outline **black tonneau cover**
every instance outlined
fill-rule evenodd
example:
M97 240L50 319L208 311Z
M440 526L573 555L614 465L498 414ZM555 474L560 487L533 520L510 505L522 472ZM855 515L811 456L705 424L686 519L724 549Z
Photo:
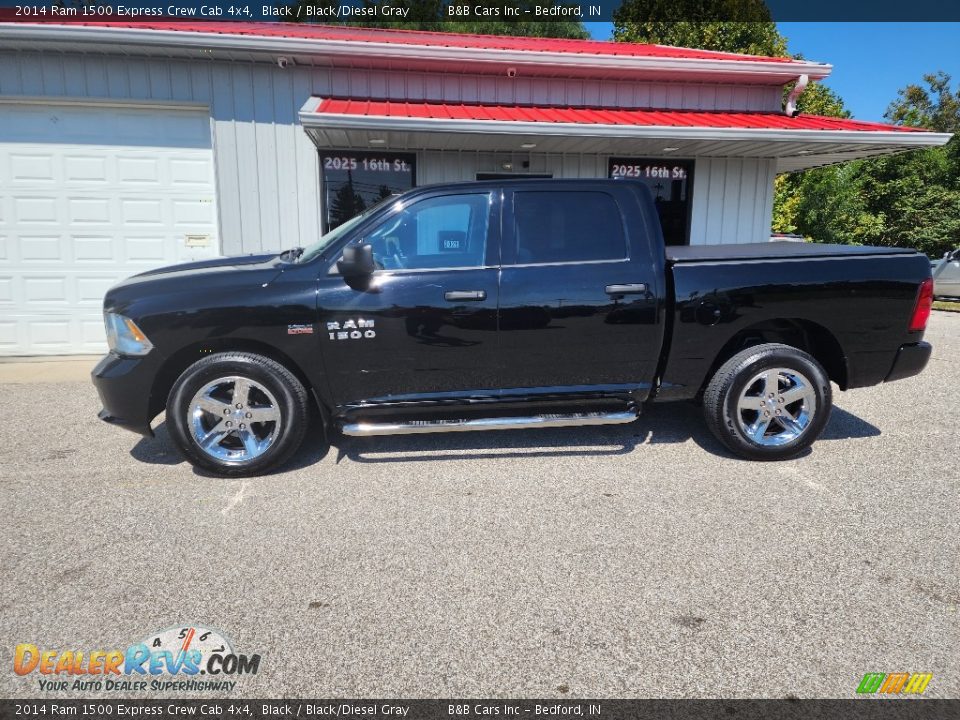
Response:
M670 246L665 247L667 262L674 263L776 259L799 259L848 256L906 255L917 254L915 250L901 248L811 243L802 242L774 241L775 242L716 245Z

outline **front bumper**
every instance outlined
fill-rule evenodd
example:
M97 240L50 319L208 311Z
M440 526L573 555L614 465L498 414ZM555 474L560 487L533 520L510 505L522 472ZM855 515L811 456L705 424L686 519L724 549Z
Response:
M156 369L150 355L140 358L127 358L118 356L111 353L104 357L91 372L91 379L98 392L103 408L97 416L102 420L140 434L152 437L150 402L151 391L156 373Z
M932 352L932 346L926 342L902 345L898 350L890 371L884 381L888 382L913 376L921 372L927 364Z

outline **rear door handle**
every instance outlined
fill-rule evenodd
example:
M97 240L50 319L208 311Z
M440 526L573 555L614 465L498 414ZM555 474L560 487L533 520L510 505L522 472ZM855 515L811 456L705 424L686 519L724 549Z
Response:
M630 284L612 284L606 286L605 291L608 295L643 294L647 292L647 285L644 283L632 283Z
M486 299L486 291L480 290L472 290L470 291L448 291L444 293L444 296L447 301L482 301Z

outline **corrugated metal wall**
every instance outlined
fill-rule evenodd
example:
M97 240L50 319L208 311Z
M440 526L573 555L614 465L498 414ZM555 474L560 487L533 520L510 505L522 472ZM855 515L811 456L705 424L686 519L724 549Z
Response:
M378 72L311 67L278 68L268 64L210 62L68 53L0 52L0 96L15 96L143 102L200 103L210 108L219 202L221 247L225 254L241 254L308 244L320 235L321 199L317 150L298 123L298 110L310 95L346 95L436 100L589 104L619 106L760 110L779 109L781 89L674 83L639 83L555 79L548 81L423 73ZM772 203L773 160L710 158L696 161L691 243L763 241L769 228ZM502 163L511 159L509 153L420 152L418 184L474 179L476 172L502 172ZM525 171L564 177L603 177L606 173L606 157L601 155L533 154Z
M769 241L773 202L773 182L776 175L776 160L763 158L698 158L694 171L694 181L690 244L719 244Z

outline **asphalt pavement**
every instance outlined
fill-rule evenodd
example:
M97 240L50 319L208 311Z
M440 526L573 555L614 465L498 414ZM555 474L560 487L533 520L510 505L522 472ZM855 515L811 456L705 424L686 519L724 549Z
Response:
M14 645L30 642L42 649L120 650L164 628L191 625L222 630L238 653L262 655L258 673L239 677L231 697L851 697L865 672L933 672L927 697L960 697L960 523L960 432L960 314L935 312L927 335L936 348L928 369L917 378L836 395L836 408L823 438L804 457L781 463L752 463L733 458L708 433L696 406L658 406L633 425L607 427L335 440L327 451L318 442L302 451L287 470L265 477L229 481L199 475L177 455L162 424L155 439L144 439L97 421L97 394L88 382L3 383L0 435L0 697L73 696L39 691L37 672L21 678L11 671Z

